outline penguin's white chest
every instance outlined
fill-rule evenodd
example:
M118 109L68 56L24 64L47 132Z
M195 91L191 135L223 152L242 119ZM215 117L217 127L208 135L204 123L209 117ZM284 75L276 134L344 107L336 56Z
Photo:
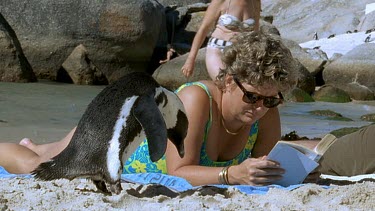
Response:
M134 96L126 99L123 104L119 113L118 117L114 126L111 140L109 142L109 147L107 153L107 167L110 175L113 180L115 180L119 179L120 175L120 170L122 169L121 162L119 158L120 150L120 136L122 131L126 126L126 121L129 117L132 108L138 96Z

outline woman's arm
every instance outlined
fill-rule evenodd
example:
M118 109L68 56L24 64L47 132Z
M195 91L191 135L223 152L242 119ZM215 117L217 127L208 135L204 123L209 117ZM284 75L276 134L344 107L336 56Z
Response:
M254 6L254 11L255 9L254 14L255 12L254 17L254 22L255 20L254 27L254 31L259 31L260 27L260 22L261 6L261 0L253 0Z
M265 185L271 184L277 180L281 179L281 175L285 172L280 167L278 163L270 160L268 160L266 156L281 137L281 133L280 118L279 113L277 107L268 110L266 114L259 120L258 134L256 143L252 151L251 158L246 159L244 162L238 165L231 167L228 172L229 176L229 181L233 184Z
M179 157L176 149L169 140L166 153L167 167L168 174L182 177L188 180L191 184L196 185L211 184L218 183L218 175L222 168L199 166L200 154L202 143L203 143L205 126L209 118L209 114L210 104L209 99L205 91L201 88L197 86L189 86L180 91L178 94L184 105L189 122L188 134L187 135L184 142L185 150L185 156L182 158Z

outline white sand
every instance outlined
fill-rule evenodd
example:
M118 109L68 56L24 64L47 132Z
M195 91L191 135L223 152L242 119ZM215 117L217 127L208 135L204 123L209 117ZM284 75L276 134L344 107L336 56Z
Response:
M259 195L255 194L249 195L240 192L236 189L232 188L225 190L218 191L217 188L205 188L204 190L186 193L176 197L170 197L166 196L167 191L155 185L142 186L135 184L123 183L123 190L120 195L111 196L107 196L97 192L93 184L89 181L82 179L77 179L72 181L64 180L59 180L48 182L37 181L33 179L17 178L10 179L0 179L0 210L122 210L126 207L126 210L241 210L358 210L375 210L375 182L369 182L359 183L354 185L338 186L333 185L330 189L325 189L320 186L312 184L306 185L292 191L287 191L279 189L272 189L265 195ZM136 197L126 192L131 191L138 193ZM136 188L140 188L137 192Z

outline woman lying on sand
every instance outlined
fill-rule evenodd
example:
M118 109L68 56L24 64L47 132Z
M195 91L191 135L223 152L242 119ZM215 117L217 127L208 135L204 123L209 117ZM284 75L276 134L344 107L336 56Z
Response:
M184 104L189 122L189 129L185 142L185 156L180 158L174 146L169 142L165 156L157 162L152 163L148 157L148 151L146 141L139 147L124 165L124 173L151 172L161 172L185 178L193 185L218 184L233 184L266 185L271 184L280 179L284 172L277 162L267 159L267 155L281 136L280 117L277 107L283 100L281 92L288 92L296 83L297 79L292 56L288 49L270 35L266 35L259 32L243 33L236 37L236 42L231 46L225 49L223 57L224 68L220 71L217 82L203 81L185 84L178 91L178 95ZM36 145L28 139L24 139L18 144L0 143L0 165L12 173L29 173L41 163L47 161L61 152L69 143L75 129L73 129L65 138L60 141L48 144ZM306 182L316 181L321 173L315 172L307 177Z

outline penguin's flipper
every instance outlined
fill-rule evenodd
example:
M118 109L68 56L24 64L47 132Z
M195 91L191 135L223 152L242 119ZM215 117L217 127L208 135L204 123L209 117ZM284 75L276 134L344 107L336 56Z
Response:
M143 95L139 97L135 103L133 111L134 116L141 125L144 131L148 142L149 154L152 162L159 160L164 154L166 150L167 144L167 129L162 115L154 99L153 95L149 94L147 95Z

